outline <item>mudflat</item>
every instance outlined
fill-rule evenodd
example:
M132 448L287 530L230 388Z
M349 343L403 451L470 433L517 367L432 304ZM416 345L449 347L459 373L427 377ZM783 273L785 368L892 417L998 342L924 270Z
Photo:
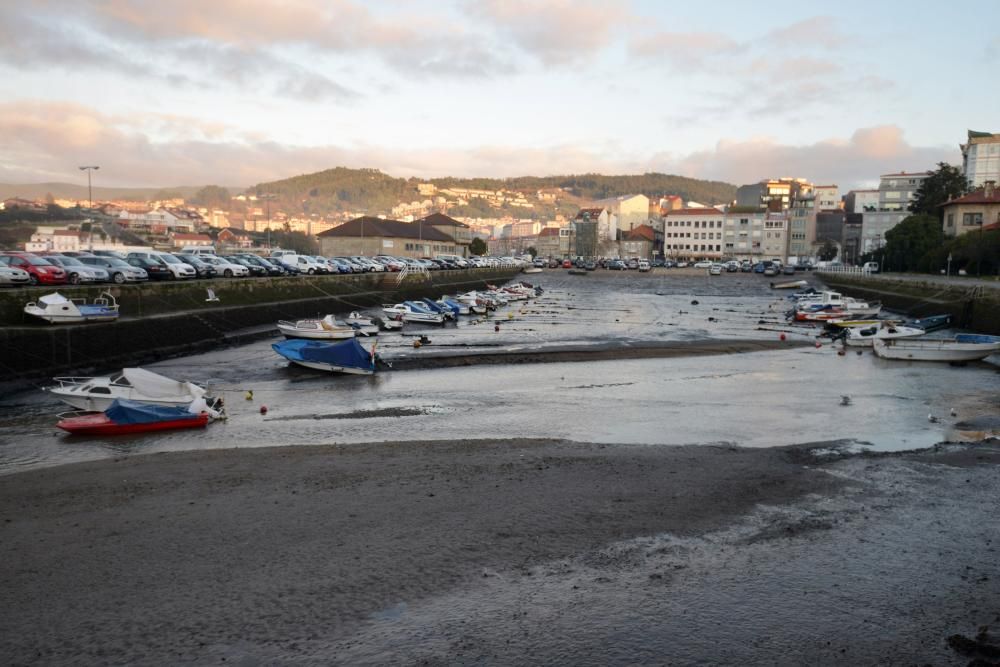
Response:
M921 656L957 661L944 638L1000 621L1000 578L995 571L1000 450L986 446L892 456L845 456L832 444L825 458L814 450L602 445L549 440L475 440L176 452L60 466L7 476L0 487L0 562L4 562L0 654L5 664L130 663L461 663L465 662L590 664L745 660L749 662L907 660ZM871 620L870 635L858 634L862 619Z

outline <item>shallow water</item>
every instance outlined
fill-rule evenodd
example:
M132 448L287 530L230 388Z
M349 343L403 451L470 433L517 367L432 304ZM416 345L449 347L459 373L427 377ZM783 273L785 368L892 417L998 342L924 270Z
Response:
M146 366L166 375L206 383L227 401L229 419L202 430L85 440L56 432L54 414L66 408L41 391L24 392L0 401L0 472L141 453L213 448L478 438L553 437L592 442L662 444L729 444L762 448L809 442L855 441L858 447L884 451L925 447L953 436L953 423L997 412L994 398L1000 394L998 367L986 362L959 368L941 364L892 362L874 358L869 352L839 356L830 345L734 355L390 371L367 377L330 375L290 366L269 349L274 339ZM778 323L788 303L759 276L732 274L717 277L596 273L579 277L557 272L529 277L547 288L543 297L526 304L516 302L476 325L473 317L445 328L415 327L403 334L382 334L377 349L389 359L432 353L533 349L568 343L602 345L608 342L776 338L780 329L790 337L811 340L815 332ZM429 347L414 351L411 340L422 332L433 340ZM253 390L253 401L243 400L246 390ZM936 424L928 420L929 413L942 417ZM843 395L851 396L850 405L841 406Z

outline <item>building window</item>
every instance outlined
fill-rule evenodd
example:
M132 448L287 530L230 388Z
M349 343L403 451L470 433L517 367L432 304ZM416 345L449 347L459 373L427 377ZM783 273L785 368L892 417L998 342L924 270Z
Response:
M947 213L947 227L950 227L949 228L954 226L954 215L953 213L949 213L948 215Z
M963 226L978 226L982 225L983 214L981 212L977 213L963 213Z

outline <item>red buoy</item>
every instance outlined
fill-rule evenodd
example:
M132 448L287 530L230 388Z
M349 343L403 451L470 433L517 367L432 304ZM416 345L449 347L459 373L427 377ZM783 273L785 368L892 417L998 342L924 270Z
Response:
M782 332L779 336L779 340L784 341L786 340L786 335L783 333Z
M260 413L263 415L267 413L268 412L268 408L265 405L261 405L260 409Z

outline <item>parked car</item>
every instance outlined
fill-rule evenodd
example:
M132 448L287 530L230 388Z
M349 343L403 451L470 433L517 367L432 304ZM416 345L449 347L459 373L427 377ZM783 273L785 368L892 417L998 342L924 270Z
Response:
M6 253L0 256L0 261L11 267L21 269L29 274L29 283L33 285L44 284L54 285L67 284L67 274L63 268L47 260L32 253Z
M639 272L650 272L651 268L650 262L644 259L638 261L637 268Z
M111 257L120 259L125 260L127 253L111 250L93 250L88 253L94 256Z
M722 275L724 268L722 264L714 263L709 266L709 275Z
M149 279L147 272L142 268L133 266L129 264L124 260L117 257L105 256L79 256L78 258L81 262L90 266L97 266L107 270L112 282L119 284L127 282L141 282Z
M237 255L222 256L222 257L232 263L245 267L248 271L250 276L255 277L267 277L267 270L263 267L251 262L243 256Z
M753 264L748 260L744 260L740 265L740 272L751 272L753 269Z
M774 264L769 265L771 266L766 266L762 274L766 277L773 277L779 275L780 268Z
M9 266L0 261L0 285L11 286L22 286L30 284L30 277L28 273L22 269Z
M697 261L694 265L693 263L693 268L698 268L707 269L712 267L713 262L707 260Z
M106 282L110 279L108 272L104 269L99 267L89 266L81 262L78 258L51 254L47 254L42 256L49 261L62 267L67 272L67 280L71 284Z
M629 270L636 270L639 268L639 264L638 259L632 258L627 261L626 265Z
M796 269L795 265L788 265L783 267L782 272L785 275L794 275Z
M163 253L154 251L132 251L126 256L126 260L137 258L151 259L167 267L170 278L183 279L193 279L197 277L197 273L192 266L167 253ZM159 278L159 273L155 276L150 273L150 278ZM142 268L147 268L144 263ZM133 263L134 267L139 265Z
M370 258L362 256L352 256L349 258L367 267L367 271L372 272L386 272L386 267L382 264Z
M287 271L276 264L271 262L264 258L248 253L237 255L242 259L248 263L259 267L263 269L266 275L271 276L278 276L287 275Z
M597 263L593 260L589 260L584 263L583 268L588 271L594 271L597 267Z
M688 262L686 261L678 261L676 264L676 268L687 268L688 266Z
M137 255L127 258L127 263L134 267L143 269L151 280L172 280L173 274L165 262L158 258L142 255Z
M212 278L216 276L217 272L215 266L203 260L204 255L186 254L182 254L175 255L180 259L194 268L198 278Z
M607 269L612 270L618 270L620 271L628 269L626 262L620 259L614 259L607 263Z
M249 269L246 267L228 260L222 257L205 255L202 259L206 262L211 264L216 268L217 274L228 278L237 277L245 277L249 276Z

